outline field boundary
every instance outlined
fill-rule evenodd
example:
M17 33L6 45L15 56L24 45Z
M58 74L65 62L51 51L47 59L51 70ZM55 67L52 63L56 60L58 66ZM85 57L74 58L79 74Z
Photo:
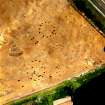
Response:
M96 28L95 29L99 32L101 32L99 33L105 37L105 18L92 4L88 1L90 0L69 0L67 1L72 2L71 5L85 18L88 22L89 20L89 24L90 22L92 26Z
M81 73L80 77L74 77L73 79L69 80L67 80L63 82L52 88L48 89L35 93L32 94L32 95L21 98L22 99L15 100L6 104L7 105L28 105L32 104L39 105L53 105L53 101L69 96L73 97L73 96L75 92L79 87L80 89L82 85L86 84L93 79L99 76L104 73L105 73L105 65L101 65L103 66L98 67L94 70L92 70L89 72L82 75Z

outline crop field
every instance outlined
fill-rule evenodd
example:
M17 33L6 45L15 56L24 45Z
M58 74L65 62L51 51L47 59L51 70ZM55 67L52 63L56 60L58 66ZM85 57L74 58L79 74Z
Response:
M1 3L0 10L0 103L1 105L9 102L13 100L17 100L14 104L19 105L30 102L33 100L37 100L34 102L39 104L37 105L52 105L52 101L72 94L76 88L80 87L82 83L82 78L76 81L71 79L85 73L94 71L98 67L105 64L105 38L83 17L72 7L71 3L66 0L9 0L3 1L5 0L0 0L0 5ZM99 68L98 72L95 72L97 75L104 71L104 69L100 70ZM19 102L17 99L20 99Z

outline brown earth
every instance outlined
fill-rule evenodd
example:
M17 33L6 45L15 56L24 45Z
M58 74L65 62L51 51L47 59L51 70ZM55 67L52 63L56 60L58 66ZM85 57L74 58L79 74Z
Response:
M71 97L67 97L65 98L59 99L52 103L55 105L73 105L73 102L71 101Z
M69 102L66 102L58 105L74 105L68 101Z
M104 50L105 44L105 38L102 36L76 11L74 9L66 0L5 0L0 0L0 104L2 104L16 98L44 89L57 84L62 81L66 79L71 78L80 74L88 71L104 63L105 63L105 54Z

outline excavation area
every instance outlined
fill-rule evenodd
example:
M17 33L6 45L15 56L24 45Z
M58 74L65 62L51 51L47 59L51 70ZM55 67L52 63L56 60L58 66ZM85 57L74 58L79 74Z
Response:
M2 104L7 102L27 95L47 88L52 87L65 80L72 78L81 74L89 71L105 63L105 39L100 33L96 31L96 29L89 24L87 20L80 15L71 5L67 0L5 0L0 0L0 103Z

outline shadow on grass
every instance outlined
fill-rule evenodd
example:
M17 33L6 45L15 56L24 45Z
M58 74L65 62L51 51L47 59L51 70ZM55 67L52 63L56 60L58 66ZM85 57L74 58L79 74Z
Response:
M82 85L80 89L79 87L75 92L72 98L73 98L74 105L105 105L105 95L104 97L105 93L105 73L102 74L96 78L93 79L86 84Z

